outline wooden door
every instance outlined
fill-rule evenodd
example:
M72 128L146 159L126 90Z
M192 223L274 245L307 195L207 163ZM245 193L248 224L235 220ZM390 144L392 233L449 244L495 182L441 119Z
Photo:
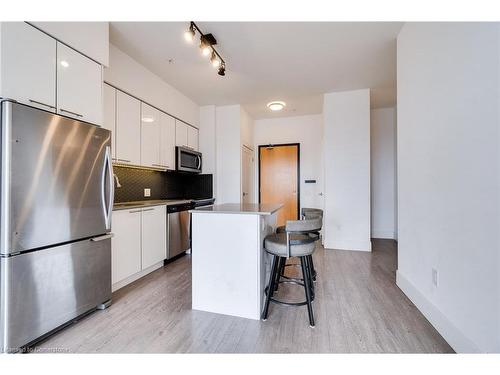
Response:
M263 146L259 147L260 159L260 166L259 170L260 176L260 203L281 203L285 206L277 212L277 225L285 225L286 220L295 220L299 218L298 213L298 182L299 144L292 145L282 145L271 147Z

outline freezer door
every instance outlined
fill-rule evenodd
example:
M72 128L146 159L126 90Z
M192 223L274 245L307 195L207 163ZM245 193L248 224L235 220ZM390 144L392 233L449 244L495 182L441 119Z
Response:
M45 247L99 235L107 232L110 228L110 217L113 191L110 146L110 131L96 126L12 102L2 102L2 254L8 254Z
M84 240L65 245L8 257L0 257L0 276L1 280L0 301L0 352L12 352L42 336L84 313L93 309L98 305L111 299L111 241L107 235L93 240Z

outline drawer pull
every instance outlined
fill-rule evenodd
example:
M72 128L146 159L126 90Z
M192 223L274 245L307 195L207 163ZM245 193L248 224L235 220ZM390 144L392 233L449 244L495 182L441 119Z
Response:
M122 159L114 159L117 160L119 162L123 162L130 163L131 161L130 160Z

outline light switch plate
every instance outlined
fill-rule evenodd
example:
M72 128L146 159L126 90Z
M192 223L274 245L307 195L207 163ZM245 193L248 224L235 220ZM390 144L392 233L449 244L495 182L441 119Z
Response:
M144 197L150 197L151 195L151 189L149 188L145 188L144 191Z

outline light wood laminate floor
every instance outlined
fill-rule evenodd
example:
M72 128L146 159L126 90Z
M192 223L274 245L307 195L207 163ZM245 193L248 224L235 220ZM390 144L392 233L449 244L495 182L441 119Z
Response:
M396 242L389 240L373 240L373 253L347 251L325 250L319 245L314 255L318 277L314 306L316 325L314 329L309 328L306 307L285 307L271 303L269 319L263 322L191 310L191 277L190 256L185 256L114 293L112 307L91 314L40 343L37 348L50 351L54 347L66 352L91 353L269 353L365 353L370 352L401 353L446 353L454 351L395 284L395 273L397 262ZM303 299L303 289L297 286L281 284L278 296L293 299ZM288 266L287 274L291 275L299 271Z

